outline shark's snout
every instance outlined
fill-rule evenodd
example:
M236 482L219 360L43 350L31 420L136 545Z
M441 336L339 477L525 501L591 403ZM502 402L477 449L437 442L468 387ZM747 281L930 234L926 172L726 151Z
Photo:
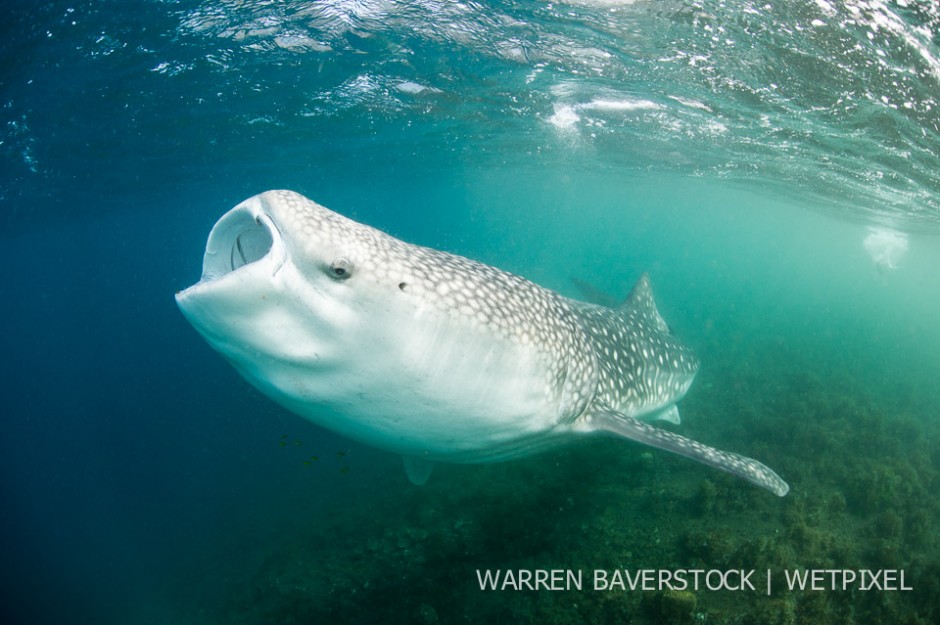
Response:
M261 198L256 197L242 203L221 217L209 234L203 261L202 281L206 282L219 278L270 255L276 271L284 261L284 244L277 226L265 209L265 204Z
M175 298L185 313L192 312L202 304L209 304L221 297L227 297L233 300L243 298L250 290L246 285L250 283L260 286L268 283L276 276L288 257L287 246L282 235L263 198L256 196L240 204L223 215L213 227L208 237L203 258L201 279L195 284L177 294Z

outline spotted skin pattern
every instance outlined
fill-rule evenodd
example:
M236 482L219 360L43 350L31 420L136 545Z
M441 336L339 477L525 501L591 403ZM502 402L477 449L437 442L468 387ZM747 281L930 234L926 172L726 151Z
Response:
M649 419L679 420L674 404L686 394L699 363L693 352L672 335L656 308L647 276L642 276L625 302L616 309L573 300L514 275L476 261L429 248L408 244L376 229L353 221L291 191L270 191L245 202L220 220L210 237L202 282L177 295L180 307L197 328L251 380L250 367L239 363L261 350L237 350L230 341L215 340L228 332L213 316L200 310L218 274L233 273L259 259L244 253L240 236L228 250L232 262L220 269L215 247L224 248L230 221L238 218L238 210L250 211L256 224L265 224L273 238L284 239L290 263L321 299L344 297L342 289L363 289L370 298L357 301L357 306L372 306L373 318L404 326L398 334L410 333L406 348L454 352L453 333L467 339L461 345L487 361L511 363L500 370L504 375L482 382L478 389L509 389L509 404L517 394L529 397L516 412L483 423L499 432L491 436L458 428L467 424L442 421L447 418L475 419L478 415L468 413L466 400L448 402L448 397L426 397L428 404L456 407L451 415L427 415L421 426L444 435L450 450L427 443L427 454L413 452L420 447L421 432L410 431L410 448L390 435L383 439L370 438L352 426L339 432L403 453L410 474L422 474L422 482L431 469L420 465L427 461L488 462L526 456L586 434L609 433L683 455L746 479L782 497L789 488L772 470L755 460L713 448L649 424ZM441 354L438 366L455 368L448 384L472 378L479 372L451 354ZM304 402L252 381L286 406L326 426ZM358 393L355 406L344 396L353 420L371 418L368 392ZM408 410L380 426L386 430L407 425ZM505 381L517 368L526 373L518 381ZM330 409L330 397L317 398L320 409ZM370 320L370 310L357 310L357 319ZM448 440L450 426L456 438L471 436L477 440ZM338 306L317 314L341 316ZM459 389L452 385L439 393L459 395ZM333 389L318 388L321 395L329 395ZM272 278L276 280L281 264L275 265ZM388 403L387 410L398 410L398 403ZM362 348L382 349L382 342ZM433 354L420 354L433 362Z
M518 276L461 256L406 243L370 227L348 219L293 192L275 190L279 200L270 204L282 207L276 214L286 229L300 229L309 258L325 247L337 247L363 273L375 280L397 285L401 293L420 302L420 306L432 306L445 314L458 315L484 327L487 331L537 350L545 372L543 395L562 406L562 422L570 422L583 413L593 396L598 378L598 364L581 324L580 304Z

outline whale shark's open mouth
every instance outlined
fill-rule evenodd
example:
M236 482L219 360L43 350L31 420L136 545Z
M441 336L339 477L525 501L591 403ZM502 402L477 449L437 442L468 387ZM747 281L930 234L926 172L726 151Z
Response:
M284 244L279 230L269 215L265 212L262 201L253 198L231 210L218 220L209 235L203 261L202 282L212 281L269 256L273 263L273 274L277 271L283 263L285 252Z

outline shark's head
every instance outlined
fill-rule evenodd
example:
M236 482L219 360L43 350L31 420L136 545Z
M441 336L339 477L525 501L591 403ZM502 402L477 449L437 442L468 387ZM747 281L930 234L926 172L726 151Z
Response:
M400 452L446 455L454 448L490 445L492 436L510 436L493 425L527 429L531 415L551 415L576 408L557 408L565 376L546 351L548 342L535 340L539 332L552 332L554 320L535 303L521 299L532 284L463 258L409 244L340 215L294 192L270 191L244 201L224 215L211 230L205 250L201 281L176 295L180 309L197 330L255 386L291 410L351 437Z
M346 218L290 191L270 191L242 202L220 218L211 231L204 254L201 281L175 296L183 313L217 350L221 351L240 369L248 366L247 360L264 362L271 359L306 365L328 357L333 350L343 349L342 343L361 321L361 312L377 299L387 300L390 293L401 288L403 272L392 267L395 238Z

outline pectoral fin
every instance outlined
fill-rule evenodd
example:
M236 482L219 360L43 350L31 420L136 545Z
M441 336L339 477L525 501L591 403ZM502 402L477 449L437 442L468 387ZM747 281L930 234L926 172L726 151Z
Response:
M679 425L681 422L677 406L673 403L672 405L656 413L652 417L653 420L667 422L674 425Z
M790 487L772 470L758 461L736 454L723 451L648 424L637 419L622 414L604 406L594 405L584 423L585 431L605 431L684 456L745 479L780 496L786 495Z

